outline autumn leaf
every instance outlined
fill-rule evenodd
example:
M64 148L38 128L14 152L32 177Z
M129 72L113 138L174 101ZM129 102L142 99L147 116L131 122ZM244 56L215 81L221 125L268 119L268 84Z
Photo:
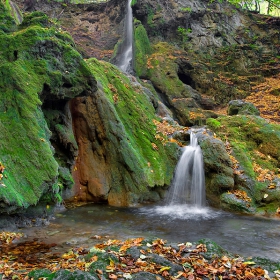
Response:
M167 266L162 267L159 271L159 273L167 270L170 270L171 267Z

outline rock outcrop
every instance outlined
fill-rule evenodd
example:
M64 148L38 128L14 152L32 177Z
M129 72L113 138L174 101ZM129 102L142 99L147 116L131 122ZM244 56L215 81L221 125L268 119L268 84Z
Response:
M1 98L0 107L1 132L0 139L0 160L5 169L1 172L0 191L0 212L11 212L34 205L44 196L50 200L61 200L61 184L71 186L71 179L70 170L77 149L73 135L71 121L67 112L67 101L78 95L93 95L96 87L96 82L79 53L73 48L74 44L70 36L52 26L47 16L38 11L25 17L21 25L17 26L9 14L9 10L0 3L2 26L0 45L1 52L0 77ZM61 158L59 154L60 149L64 151L65 158ZM58 149L54 150L51 144L54 140ZM49 129L53 129L53 135Z
M227 153L232 163L234 174L234 184L230 192L222 195L221 199L223 207L229 209L241 212L257 212L262 214L275 212L279 204L280 193L279 182L279 166L280 144L279 125L270 123L264 119L257 116L234 115L236 116L222 116L216 119L208 119L208 127L215 132L218 137L224 141Z
M99 62L95 59L89 59L87 62L100 87L94 97L78 97L71 102L71 108L75 133L79 148L79 153L74 174L78 190L78 196L83 200L91 200L107 202L111 205L120 206L126 206L145 201L156 201L161 199L163 188L170 184L177 159L176 144L167 142L162 143L157 137L158 132L153 121L156 117L154 108L149 96L134 77L127 77L115 67L106 62Z
M255 115L259 116L260 114L259 110L258 110L254 104L240 100L233 100L229 102L228 107L228 115L239 115L237 114L244 115Z
M170 121L173 117L181 126L206 125L221 139L204 135L200 140L205 156L207 195L212 204L236 210L231 198L236 190L245 191L253 203L245 203L241 211L263 207L265 211L275 211L279 204L278 183L279 126L266 123L262 118L243 116L220 116L219 108L232 100L242 99L254 94L257 86L273 75L276 81L280 71L279 63L280 45L278 21L265 16L245 12L224 2L162 0L133 0L135 52L135 70L140 82L151 90L149 94L133 81L129 81L113 67L93 60L83 61L78 53L64 52L64 47L57 47L57 42L64 41L69 50L76 46L85 58L94 57L108 61L113 58L122 39L126 0L76 5L43 0L32 4L31 10L43 11L61 22L61 28L52 28L47 17L37 12L31 16L26 14L23 23L18 27L10 16L0 15L2 22L0 28L5 36L12 32L20 38L19 28L28 30L30 36L42 38L39 44L26 39L28 48L24 50L34 70L29 76L36 72L36 79L32 80L32 89L39 95L42 105L36 103L36 119L41 119L43 111L48 128L52 131L51 137L45 128L44 120L40 121L42 138L46 140L49 158L43 161L52 165L49 177L42 181L54 186L55 193L60 191L60 183L69 186L73 183L69 171L76 160L73 173L78 197L83 200L107 201L114 205L126 205L147 200L158 200L171 179L177 155L175 145L164 145L166 140L162 135L155 138L156 131L153 120L157 111ZM3 40L2 47L13 51L6 52L4 57L7 67L18 64L22 58L21 48L8 36L12 43L7 48ZM25 82L29 77L25 70L17 82L19 72L13 73L15 88L30 92ZM260 179L258 173L264 170L273 177ZM55 149L55 160L51 157L52 150L48 138ZM24 0L14 0L20 7L24 8ZM61 30L68 30L75 42L67 35ZM99 81L98 91L93 76ZM11 167L5 165L5 175ZM271 142L264 140L267 135ZM74 134L71 127L72 122L74 126Z

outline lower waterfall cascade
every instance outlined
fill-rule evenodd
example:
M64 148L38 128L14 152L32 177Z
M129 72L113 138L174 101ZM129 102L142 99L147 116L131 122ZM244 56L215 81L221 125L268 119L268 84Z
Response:
M205 181L203 159L203 155L196 136L194 132L190 132L190 145L183 147L183 152L179 161L176 167L175 175L170 189L168 195L166 199L166 204L168 205L187 204L198 207L204 207L206 202L205 193Z

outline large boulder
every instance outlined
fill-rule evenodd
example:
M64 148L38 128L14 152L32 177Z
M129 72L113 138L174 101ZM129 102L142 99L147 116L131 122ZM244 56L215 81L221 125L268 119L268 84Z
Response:
M67 101L78 95L93 95L95 88L95 81L88 69L80 54L74 48L74 43L69 35L52 26L46 16L39 12L28 15L23 21L21 25L17 26L10 16L7 8L0 4L1 13L0 24L8 27L0 33L1 62L0 67L0 125L1 129L0 140L0 160L2 168L0 182L0 212L11 212L37 204L43 196L48 197L48 201L61 201L61 191L65 182L70 187L71 179L70 172L58 166L70 168L71 160L67 162L69 158L73 160L75 152L75 142L72 130L71 121L67 116ZM64 152L70 150L69 155L57 162L51 142L52 137L43 112L48 111L50 121L58 115L60 120L56 124L58 143ZM64 178L59 179L60 175Z
M216 206L220 206L219 196L223 193L233 189L234 185L234 181L233 166L224 144L222 141L216 138L210 133L209 134L205 131L196 134L198 138L198 141L203 153L204 167L205 171L205 175L206 193L207 199L211 205Z
M159 200L163 188L170 184L173 175L173 171L177 161L177 148L176 144L163 141L157 135L157 128L154 122L156 118L155 111L151 97L133 77L129 78L111 64L93 59L89 59L87 63L98 82L99 88L95 96L91 97L78 97L71 102L74 129L79 148L79 152L74 173L76 179L77 195L82 200L108 201L109 205L124 206L131 205L138 202Z
M231 160L234 174L234 189L229 193L225 193L220 197L224 208L234 210L241 212L255 212L275 214L276 210L279 206L280 196L279 169L280 147L280 128L278 124L271 123L257 116L233 115L235 116L222 116L216 119L209 119L207 122L209 128L216 133L217 137L225 144L226 150Z
M228 107L228 115L239 115L237 114L244 115L254 115L259 116L260 114L259 110L257 109L255 105L249 102L246 102L242 100L233 100L229 102Z

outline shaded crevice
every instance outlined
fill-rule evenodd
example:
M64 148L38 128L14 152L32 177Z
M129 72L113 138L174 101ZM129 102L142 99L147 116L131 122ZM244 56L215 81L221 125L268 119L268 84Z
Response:
M42 92L40 94L40 100L41 100L43 104L42 105L42 110L43 108L45 99L49 94L50 96L51 89L49 85L45 83L44 83Z
M62 87L67 88L72 88L73 86L73 85L68 79L63 76L62 79L63 83Z
M71 88L74 86L69 82L65 81L63 85L61 86L67 88Z
M14 60L15 62L18 58L18 51L16 49L14 52Z
M60 111L64 112L63 111L68 100L64 99L60 99L52 100L47 99L46 101L45 99L42 105L42 109L43 111L46 110L56 110Z
M185 84L190 86L195 89L195 84L192 78L188 75L182 72L178 72L177 74L179 79L181 80L181 82Z

